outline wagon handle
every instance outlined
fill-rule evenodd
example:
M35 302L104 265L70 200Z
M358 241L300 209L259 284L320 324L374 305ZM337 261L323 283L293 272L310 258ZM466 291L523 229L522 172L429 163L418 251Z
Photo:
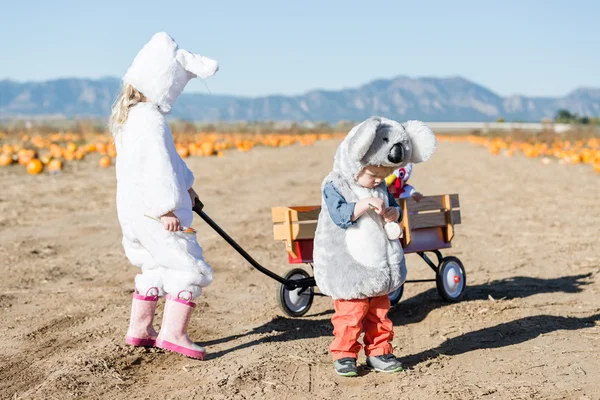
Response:
M256 269L266 275L284 285L292 290L301 286L296 283L302 281L287 280L265 268L256 261L223 230L203 211L204 204L196 197L193 208L192 209L212 228L247 261Z

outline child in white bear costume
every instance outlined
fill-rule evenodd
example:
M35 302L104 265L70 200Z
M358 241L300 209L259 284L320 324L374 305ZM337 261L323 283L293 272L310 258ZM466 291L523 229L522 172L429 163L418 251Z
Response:
M182 228L192 226L192 202L197 196L193 188L194 176L176 151L171 131L164 117L189 80L197 76L204 78L214 75L218 69L217 61L178 48L174 40L167 33L156 33L138 54L123 79L124 87L112 110L111 125L117 149L116 173L117 177L117 211L123 234L123 246L127 257L132 264L141 268L141 274L136 275L131 316L126 342L135 346L154 346L202 360L207 352L191 341L187 334L188 323L195 304L191 301L202 293L202 288L210 284L213 278L212 270L204 260L202 250L194 234L184 232ZM158 297L167 295L161 331L157 334L152 325Z
M335 339L330 347L336 372L343 376L357 376L356 360L362 347L358 340L363 330L367 366L378 371L395 372L402 370L402 366L392 353L393 325L387 316L390 306L388 294L399 288L405 282L406 272L404 254L398 239L388 239L383 223L400 220L402 216L393 197L386 186L385 177L395 169L403 166L410 162L418 163L428 160L435 150L436 140L432 131L419 121L409 121L403 124L381 117L371 117L352 129L337 150L332 171L323 181L323 199L314 240L314 274L316 282L321 292L333 298L335 312L332 318Z

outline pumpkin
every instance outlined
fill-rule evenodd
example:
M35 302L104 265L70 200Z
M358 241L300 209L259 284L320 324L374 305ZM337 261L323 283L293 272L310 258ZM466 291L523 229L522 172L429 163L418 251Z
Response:
M190 153L188 149L188 147L181 145L176 147L176 149L181 158L186 158L188 157Z
M101 154L105 155L107 152L107 148L106 144L102 143L103 142L98 142L96 145L96 151L100 153Z
M214 152L214 144L211 142L203 142L201 145L201 147L203 155L208 156L212 155Z
M498 155L500 150L499 147L498 147L494 145L490 145L488 148L489 152L494 155Z
M42 163L39 159L35 158L28 162L26 168L28 173L34 175L40 174L43 170L43 165Z
M36 153L34 150L26 149L20 149L18 153L18 161L21 165L25 166L29 165L27 164L36 157Z
M75 158L75 154L73 152L66 150L63 154L64 159L67 161L73 161Z
M0 166L7 166L13 163L12 155L11 153L3 152L1 153L0 154Z
M52 155L50 153L46 153L40 156L40 162L41 160L43 164L46 165L53 159Z
M61 160L57 159L53 159L48 163L47 168L48 172L53 173L57 173L61 171L63 167L63 164Z
M66 150L72 153L74 153L77 149L77 145L75 143L71 142L70 141L67 145Z
M99 163L100 167L105 168L106 168L112 165L112 161L110 157L106 156L104 156L100 159Z
M111 158L116 158L117 155L116 148L114 145L108 145L107 148L107 155Z

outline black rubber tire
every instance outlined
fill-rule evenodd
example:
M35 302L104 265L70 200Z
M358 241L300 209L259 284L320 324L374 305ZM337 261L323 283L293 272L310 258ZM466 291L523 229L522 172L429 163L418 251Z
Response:
M466 273L461 261L457 257L447 256L442 259L438 267L438 271L436 275L436 284L438 292L445 301L452 303L458 302L463 298L467 284ZM448 284L446 276L451 273L455 276L459 276L459 282L453 281L458 284L455 289Z
M309 287L302 293L301 301L294 305L294 300L299 297L296 293L300 289L295 289L294 291L290 291L281 283L278 288L277 299L280 307L285 314L291 317L300 317L306 314L309 310L311 308L314 297L314 287ZM296 279L309 278L310 274L303 269L298 268L288 271L284 276L285 279Z
M388 294L390 301L392 307L399 303L403 295L404 288L404 284L401 286L395 291Z

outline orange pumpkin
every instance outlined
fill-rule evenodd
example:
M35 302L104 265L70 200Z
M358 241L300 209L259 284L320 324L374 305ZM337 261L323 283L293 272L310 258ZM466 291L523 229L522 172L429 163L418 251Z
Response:
M25 166L29 165L27 164L36 157L36 153L34 150L24 149L20 149L18 153L18 161L21 165Z
M112 161L110 157L106 156L104 156L100 159L99 163L100 167L105 168L106 168L112 165Z
M202 152L199 146L195 143L190 143L188 147L189 154L196 156L202 154L197 154Z
M498 155L500 150L497 146L493 145L490 145L488 148L489 152L494 155Z
M101 154L106 154L107 152L107 148L106 144L102 143L103 142L98 142L96 145L96 150Z
M34 175L40 174L43 170L43 166L42 162L38 159L34 158L34 159L30 160L27 165L26 168L28 173Z
M58 158L62 157L62 153L63 153L62 149L59 145L55 144L51 144L49 148L49 149L53 158Z
M41 160L43 164L46 165L52 160L52 155L48 153L46 153L40 156L40 162Z
M176 147L178 148L176 149L181 158L186 158L188 157L190 152L189 152L188 148L182 145Z
M107 148L107 152L108 156L112 158L116 158L117 155L116 148L114 145L108 145Z
M214 144L211 142L203 142L201 145L201 147L202 151L205 156L209 156L213 154L214 152Z
M66 150L63 154L64 159L67 161L73 161L75 158L75 154L73 152Z
M12 158L12 154L4 152L0 153L0 166L7 166L11 164L12 164L13 160Z
M66 148L68 152L74 153L77 149L77 145L75 143L71 142L69 143L68 143Z
M57 159L52 159L48 164L47 166L47 170L51 173L56 173L62 170L63 166L63 164L61 160Z

